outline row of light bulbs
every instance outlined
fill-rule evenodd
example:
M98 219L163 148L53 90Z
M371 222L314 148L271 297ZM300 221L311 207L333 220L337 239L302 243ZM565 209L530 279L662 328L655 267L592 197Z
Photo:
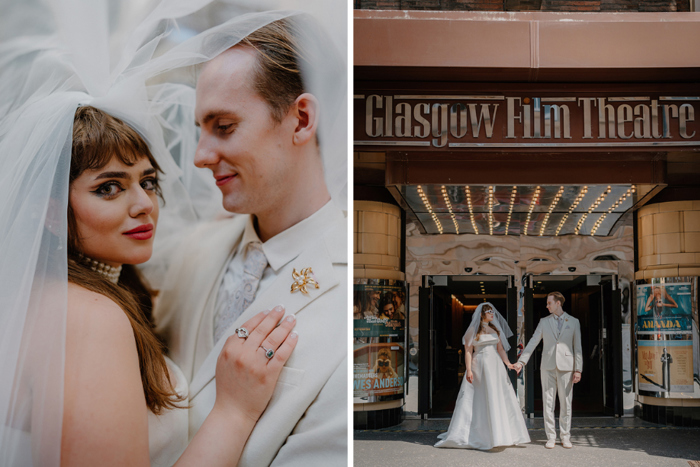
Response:
M554 199L550 205L549 209L542 223L540 231L539 236L543 236L545 230L550 216L563 194L564 190L564 186L560 186L560 187Z
M618 207L629 197L636 191L636 188L633 184L608 210L607 212L602 214L595 223L591 231L590 235L593 236L607 216L609 214L613 212Z
M539 198L541 187L537 186L530 205L526 219L525 225L523 230L523 234L527 237L527 233L531 216L535 206L536 205Z
M460 306L464 307L464 306L460 300L454 295L452 295L452 299L456 301Z
M476 223L475 220L471 198L470 188L467 184L467 186L465 186L465 193L466 199L468 203L469 214L472 226L475 234L478 235L479 231Z
M512 188L510 202L509 210L506 223L505 229L505 233L506 237L508 235L509 227L516 197L517 193L517 186L513 186Z
M441 224L438 219L436 214L434 213L426 195L425 194L422 188L422 186L418 185L417 190L420 197L423 202L426 209L431 215L436 226L440 234L444 232Z
M452 207L445 185L441 186L442 195L451 217L454 225L456 234L459 234L459 229L457 220L455 215L452 209Z
M558 236L563 226L570 215L575 209L588 192L588 186L584 186L576 197L569 210L563 217L555 233L555 236Z
M601 215L592 228L590 235L594 235L606 217L621 205L629 197L636 192L636 188L633 184L607 211ZM579 220L573 233L578 235L586 219L605 199L612 189L609 185L604 192L596 198ZM558 236L568 218L579 205L588 192L588 186L584 186L574 200L568 211L561 220L555 232L555 236ZM418 184L417 191L426 209L430 214L440 234L444 233L443 228L422 187ZM561 185L547 212L541 226L539 235L543 236L549 219L556 206L563 196L564 188ZM492 236L494 223L493 208L495 201L495 186L488 186L488 216L489 232ZM529 207L522 235L527 235L529 223L533 212L541 193L541 187L537 186ZM446 187L442 185L441 189L442 195L454 225L456 233L459 234L459 226L456 215L453 210ZM465 193L469 211L470 220L475 234L479 234L472 203L470 187L465 185ZM509 225L511 220L517 193L517 186L512 186L509 210L505 227L505 235L508 235Z
M493 215L494 193L494 187L489 185L488 190L488 217L489 231L490 235L493 235Z
M589 207L586 213L583 214L581 218L580 218L574 231L577 236L586 219L593 211L596 208L600 205L611 191L611 186L608 186L604 192L600 195L594 201Z

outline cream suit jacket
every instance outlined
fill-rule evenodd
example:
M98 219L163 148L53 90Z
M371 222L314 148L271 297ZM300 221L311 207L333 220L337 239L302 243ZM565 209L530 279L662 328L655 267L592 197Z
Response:
M582 371L582 355L580 325L579 320L565 312L561 315L564 320L561 331L558 336L556 319L551 315L541 319L529 342L519 358L518 362L526 365L532 353L542 339L544 340L541 366L541 370Z
M215 368L218 356L227 336L256 313L280 304L285 306L287 314L295 314L297 321L295 329L299 336L299 341L291 357L283 369L271 400L249 438L238 466L319 466L347 464L347 236L347 220L340 210L339 220L317 237L310 238L297 257L282 267L272 284L262 291L215 345L213 341L214 306L221 279L232 253L236 251L249 216L242 216L201 226L182 243L186 246L172 260L154 311L158 333L166 339L170 356L190 379L190 440L213 407L215 399ZM311 266L321 289L312 289L308 296L298 292L290 293L293 267L298 271Z

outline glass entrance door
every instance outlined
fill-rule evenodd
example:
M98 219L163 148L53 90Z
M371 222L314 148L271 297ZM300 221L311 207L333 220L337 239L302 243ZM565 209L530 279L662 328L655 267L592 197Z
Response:
M525 338L523 342L526 346L540 319L549 315L546 305L547 294L554 291L560 291L565 297L564 310L579 320L581 328L583 363L582 381L575 385L572 407L574 416L622 415L622 390L620 293L616 286L618 276L580 275L561 276L543 275L532 277L525 292ZM541 343L531 357L525 375L525 411L529 416L542 417L542 395L540 379L540 365L542 349Z
M419 342L421 351L419 374L419 413L429 417L451 417L465 370L462 338L471 321L473 312L479 304L486 301L491 302L508 321L511 328L515 333L517 326L517 293L513 283L513 276L496 276L473 275L469 276L432 276L424 278L423 286L419 292L420 302ZM511 361L515 361L517 349L515 334L511 339ZM515 372L511 375L515 386Z

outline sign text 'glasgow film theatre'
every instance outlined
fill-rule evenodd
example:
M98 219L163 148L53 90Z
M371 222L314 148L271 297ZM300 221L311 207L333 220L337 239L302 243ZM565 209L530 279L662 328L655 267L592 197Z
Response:
M356 118L364 119L363 124L355 124L355 146L380 146L437 148L559 146L585 147L610 146L672 146L697 145L700 135L696 114L700 105L700 97L663 95L651 96L536 97L484 95L445 96L433 95L390 95L369 94L355 96Z

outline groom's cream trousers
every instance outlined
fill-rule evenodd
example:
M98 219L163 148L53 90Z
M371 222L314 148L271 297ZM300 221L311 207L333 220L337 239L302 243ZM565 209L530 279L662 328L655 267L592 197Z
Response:
M570 435L573 389L573 384L572 380L573 372L569 371L562 371L557 369L551 370L547 370L541 369L541 375L544 422L547 439L556 440L555 421L554 411L557 394L560 402L560 414L559 418L560 426L560 440L569 439Z

